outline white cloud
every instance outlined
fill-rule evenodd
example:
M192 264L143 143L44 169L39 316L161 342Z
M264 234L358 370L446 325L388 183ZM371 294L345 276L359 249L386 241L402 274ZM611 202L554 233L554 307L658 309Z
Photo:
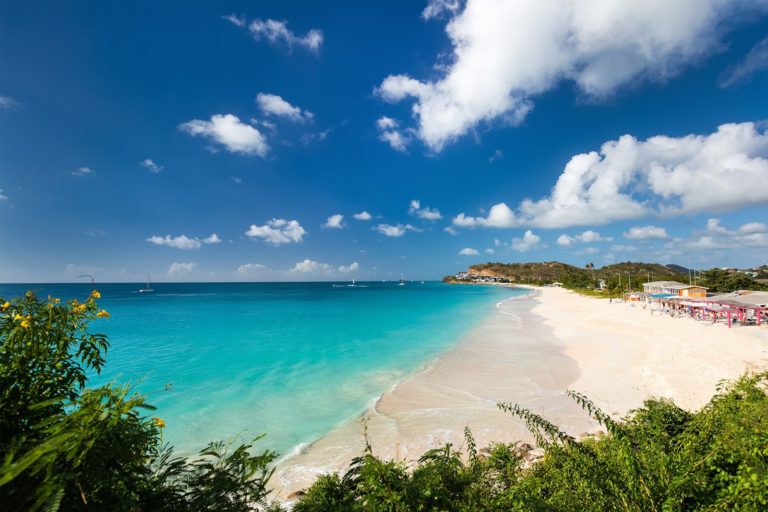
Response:
M597 232L592 230L587 230L580 234L571 236L564 234L558 237L557 244L563 246L569 246L577 242L585 243L604 242L608 242L614 240L610 237L604 237Z
M600 250L594 247L588 247L575 252L577 253L575 254L582 255L590 255L597 254Z
M304 260L296 263L294 267L290 270L291 272L304 273L329 272L334 268L331 265L315 261L308 259Z
M288 28L288 23L284 21L269 19L266 20L256 19L247 25L247 29L255 40L259 41L264 39L275 45L283 43L290 51L295 47L300 47L315 53L319 52L323 42L323 32L317 29L312 29L302 36L297 35ZM230 13L230 15L222 17L234 25L241 28L245 28L248 21L244 18Z
M459 251L459 255L468 256L475 256L479 255L479 251L475 250L477 249L467 247Z
M719 219L714 218L708 220L705 232L694 239L685 243L686 247L697 249L726 249L749 248L759 248L768 247L768 225L760 222L752 222L744 224L735 230L731 230L721 225Z
M164 168L164 166L157 164L151 159L146 159L138 163L143 167L144 167L153 173L160 173Z
M519 123L533 108L532 99L566 81L574 82L581 93L591 99L606 98L625 85L634 86L644 81L663 81L673 77L688 65L701 60L720 47L722 33L735 24L725 22L726 18L739 21L748 17L731 16L736 12L749 13L764 10L767 3L738 0L692 0L635 2L623 0L584 1L552 0L467 0L464 10L452 9L455 13L445 28L454 50L451 61L438 67L440 75L437 79L420 81L406 75L389 75L376 91L386 100L395 102L413 97L412 111L417 123L417 135L432 151L440 151L445 145L472 130L480 123L498 121L511 124ZM455 2L437 1L429 4L423 16L428 19L445 12Z
M540 244L541 240L539 236L534 234L531 230L527 230L524 234L523 239L517 238L512 239L511 247L515 250L521 252L525 252L531 249L535 248Z
M422 19L427 20L438 18L447 13L450 14L455 13L461 6L461 0L429 0L427 7L422 12Z
M230 22L234 25L240 27L244 27L246 23L246 19L242 16L238 16L234 14L230 14L228 15L222 16L222 18Z
M0 201L3 201L8 200L8 197L4 194L2 189L0 189Z
M273 245L279 245L287 243L296 243L301 242L306 232L297 220L273 219L261 226L251 225L245 235L252 238L259 238L264 240Z
M491 255L495 254L495 250L492 248L487 248L486 250L485 248L485 253Z
M394 119L390 118L386 116L382 116L376 121L376 125L379 130L390 130L398 128L399 122Z
M217 244L222 242L222 240L217 236L218 235L214 233L201 241L205 244Z
M453 224L460 227L477 227L475 226L502 228L514 227L518 224L513 211L504 203L499 203L492 207L487 217L475 217L467 216L462 212L452 220Z
M452 226L448 226L444 228L444 231L450 234L451 235L455 236L459 234L457 230Z
M351 265L343 266L343 265L338 267L338 271L342 273L350 273L357 272L359 269L359 265L356 261L350 264Z
M322 226L323 228L334 229L344 229L343 218L345 217L341 214L335 214L328 217L326 222Z
M241 122L237 116L230 114L221 115L217 114L210 117L210 121L194 120L179 125L180 130L194 136L202 136L210 139L216 143L223 145L229 152L241 154L265 156L269 148L265 137L257 128Z
M196 270L197 268L197 264L188 262L184 263L180 263L174 262L169 267L167 274L172 277L176 277L188 274Z
M649 225L645 226L641 226L633 227L623 234L625 238L634 240L657 239L667 239L669 236L665 228Z
M246 264L238 266L238 273L243 274L252 274L257 273L268 269L265 265L256 263L250 263Z
M754 122L723 124L711 135L689 135L681 137L655 136L642 142L629 135L604 143L599 151L577 155L571 158L548 196L538 200L524 199L514 212L503 203L495 205L491 211L497 218L467 217L462 213L452 221L459 226L487 226L502 227L525 226L548 228L559 228L582 225L595 225L653 215L669 216L707 211L720 211L768 203L768 187L755 185L768 182L768 131L759 132Z
M411 141L411 138L398 129L399 125L398 121L388 117L384 116L377 120L376 125L379 131L378 139L389 144L394 149L398 151L404 152Z
M768 69L768 37L765 37L751 48L743 60L726 70L721 77L719 85L724 88L748 81L755 73Z
M303 122L312 120L314 116L311 112L303 111L298 107L291 104L278 95L263 93L259 93L256 98L256 102L263 113L279 117L283 117L295 122Z
M172 247L174 248L187 250L198 249L204 244L216 244L221 243L221 239L214 233L208 237L203 239L197 238L191 238L184 235L173 237L170 234L163 237L155 235L146 239L146 241L157 245Z
M20 106L19 102L13 98L9 96L4 96L0 95L0 110L5 110L12 111L17 110Z
M371 220L372 218L371 214L366 211L364 211L357 213L353 214L353 218L357 220L366 221Z
M242 178L235 176L230 176L230 180L234 183L240 185L238 184L242 184L243 181Z
M408 231L413 231L417 232L422 231L409 224L399 224L395 225L383 224L378 224L374 229L378 232L386 236L391 237L400 237L404 235Z
M415 216L418 218L432 221L441 219L442 217L438 209L432 209L427 206L422 208L419 200L411 200L408 211L410 215Z
M503 154L502 150L498 149L496 149L493 154L489 159L489 163L494 163L499 160L503 158Z
M70 172L71 175L78 177L82 177L89 176L95 174L95 171L88 167L81 167L77 169Z

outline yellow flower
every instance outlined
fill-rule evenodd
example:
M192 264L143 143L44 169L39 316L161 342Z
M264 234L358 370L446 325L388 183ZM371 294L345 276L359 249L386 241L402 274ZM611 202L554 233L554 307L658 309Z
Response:
M100 318L109 318L110 316L110 315L106 310L102 310L97 313L97 317Z
M24 317L21 315L17 313L18 314L15 314L13 318L15 321L22 320Z
M60 304L61 300L62 299L56 298L54 298L53 301L55 304Z
M158 417L154 417L151 419L153 419L155 423L158 428L165 428L166 426L165 421Z
M91 293L91 297L95 298L96 299L100 299L101 297L101 295L99 291L97 290L93 290Z
M20 324L21 327L26 329L30 327L31 323L30 321L30 317L27 317L23 319Z
M4 311L8 309L11 305L10 302L7 301L2 304L2 310Z

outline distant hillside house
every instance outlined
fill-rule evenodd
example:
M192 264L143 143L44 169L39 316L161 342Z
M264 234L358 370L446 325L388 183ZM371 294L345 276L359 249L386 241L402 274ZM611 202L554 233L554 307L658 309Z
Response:
M672 281L656 281L643 284L644 292L652 295L659 294L665 294L688 297L695 298L706 298L707 294L707 288L696 285L687 285L683 283Z

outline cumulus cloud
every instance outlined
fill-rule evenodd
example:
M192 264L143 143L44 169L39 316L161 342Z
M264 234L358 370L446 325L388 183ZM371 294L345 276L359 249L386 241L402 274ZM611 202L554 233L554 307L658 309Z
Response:
M156 163L151 159L146 159L138 163L143 167L147 169L153 173L160 173L165 167Z
M88 167L81 167L79 168L74 170L69 173L72 175L78 177L82 177L89 176L95 174L95 171Z
M363 211L358 213L353 214L353 218L357 220L366 221L373 219L370 213L366 211Z
M0 95L0 110L5 110L12 111L17 110L20 106L19 102L10 96L6 96Z
M327 272L331 271L333 267L327 263L323 263L308 259L304 260L296 263L294 267L289 271L300 273L308 273Z
M768 203L768 187L755 185L768 182L768 132L759 130L754 122L723 124L714 133L707 135L690 135L679 137L657 136L641 141L629 135L604 143L600 150L577 155L571 158L548 196L538 200L524 199L513 212L504 202L494 206L488 218L468 217L463 213L453 219L454 225L467 227L480 226L506 227L525 226L548 228L561 228L582 225L597 225L652 215L669 216L707 211L720 211Z
M624 238L635 240L658 239L667 239L669 236L665 228L651 225L641 226L631 228L623 234Z
M185 262L180 263L174 262L169 267L167 274L172 277L176 277L188 274L196 270L197 268L197 264L188 262L184 263Z
M259 19L254 19L249 25L245 17L230 14L222 17L237 27L246 28L254 39L258 41L265 40L274 45L283 45L292 51L294 47L300 47L314 53L318 53L323 43L323 34L321 30L316 29L312 29L302 36L296 34L289 29L286 21L270 19L263 20Z
M269 148L265 136L256 128L240 121L237 116L230 114L221 115L217 114L210 117L210 121L198 120L192 120L178 126L180 130L194 136L201 136L225 147L229 152L247 155L265 156Z
M0 189L0 201L4 201L8 200L8 197L4 194L2 189Z
M411 200L409 207L409 214L418 218L432 221L441 219L442 217L438 209L432 209L427 206L425 206L422 208L419 200Z
M735 230L731 230L721 225L720 219L713 218L708 220L705 231L693 239L683 244L690 248L701 249L724 249L747 248L759 248L768 247L768 225L760 222L752 222L744 224Z
M341 214L335 214L328 217L326 222L322 226L323 228L332 229L344 229L343 218L345 217Z
M523 238L515 238L512 240L511 247L515 250L519 252L525 252L531 249L538 247L542 239L537 235L534 234L531 230L527 230L524 234Z
M378 224L374 229L378 232L386 236L391 237L400 237L404 235L408 231L412 231L419 232L419 229L409 224L399 224L395 225L383 224Z
M185 235L181 235L174 237L167 235L163 237L155 235L146 239L146 241L157 245L172 247L174 248L187 250L198 249L204 244L216 244L221 243L222 240L214 233L204 239L196 238L190 238Z
M392 148L398 151L404 152L407 148L411 141L410 137L402 132L399 128L399 123L397 120L384 116L382 116L377 120L376 125L379 132L378 140L388 143Z
M266 224L259 226L255 225L251 225L245 235L252 238L258 238L274 245L279 245L287 243L297 243L301 242L306 232L297 220L275 219L270 219Z
M459 232L452 226L448 226L444 228L444 231L448 233L453 236L455 236L459 234Z
M479 251L475 250L477 249L467 247L459 251L459 255L468 256L475 256L479 255Z
M561 246L566 246L566 247L578 242L584 243L605 242L612 241L612 237L604 237L597 232L592 230L587 230L580 234L571 236L566 234L560 235L557 240L557 244Z
M252 274L257 273L268 269L265 265L256 263L250 263L246 264L238 266L238 273L243 274Z
M285 118L295 122L300 122L311 121L314 116L311 112L301 109L284 100L283 98L277 95L264 93L259 93L256 98L256 102L262 112L268 115Z
M765 2L748 3L741 0L697 0L629 2L621 0L600 1L468 0L463 11L453 2L430 2L423 16L429 19L447 11L455 13L445 28L453 48L452 59L436 80L418 80L406 75L389 75L376 91L385 100L396 102L413 97L412 111L417 123L416 134L435 152L483 122L498 121L517 124L532 110L534 97L553 88L564 80L573 82L584 96L595 99L607 97L623 86L648 80L661 81L671 78L687 65L702 59L719 47L725 19L736 11L764 10Z
M452 220L453 224L460 227L484 227L507 228L516 226L518 223L516 219L515 214L505 203L500 203L493 206L490 211L487 217L475 217L467 216L462 212Z
M768 37L765 37L751 48L743 60L726 70L720 78L719 85L724 88L748 81L756 73L768 69Z
M350 273L357 272L359 269L359 264L356 262L354 262L349 265L345 266L343 265L338 267L338 271L342 273Z

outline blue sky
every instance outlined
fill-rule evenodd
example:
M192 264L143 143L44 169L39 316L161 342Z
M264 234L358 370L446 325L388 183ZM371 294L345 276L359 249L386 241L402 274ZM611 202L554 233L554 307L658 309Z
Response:
M758 265L768 263L768 3L739 1L613 2L440 1L429 2L3 3L0 9L0 282L72 281L85 272L102 281L140 281L149 271L155 281L370 279L434 279L478 262L559 260L575 264L650 261L698 267Z

